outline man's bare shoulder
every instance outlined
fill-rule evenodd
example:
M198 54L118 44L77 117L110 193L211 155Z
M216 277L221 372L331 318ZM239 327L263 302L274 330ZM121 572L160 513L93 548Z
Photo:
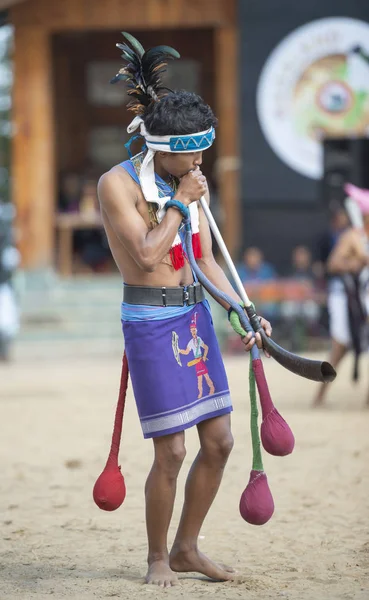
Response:
M360 239L360 231L354 228L350 228L341 234L339 241L341 244L350 245L353 243L357 242L358 239Z
M98 182L97 188L99 200L103 207L108 206L118 198L121 198L122 194L123 193L126 200L136 202L137 196L137 185L127 171L119 165L116 165L108 171L102 174Z

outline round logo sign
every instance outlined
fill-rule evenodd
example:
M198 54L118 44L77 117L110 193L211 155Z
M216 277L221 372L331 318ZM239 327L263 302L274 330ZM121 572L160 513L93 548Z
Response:
M257 111L262 130L268 142L279 158L296 171L315 180L322 176L322 151L321 140L325 137L369 137L369 23L349 18L325 18L302 26L284 38L268 58L262 70L257 89Z

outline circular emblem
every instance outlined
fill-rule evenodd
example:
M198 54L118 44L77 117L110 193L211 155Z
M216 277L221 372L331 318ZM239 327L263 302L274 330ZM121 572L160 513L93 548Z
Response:
M294 170L315 180L322 176L322 147L321 142L324 137L365 137L369 135L369 23L349 18L326 18L309 23L290 33L269 56L262 70L257 89L257 113L264 136L278 157Z

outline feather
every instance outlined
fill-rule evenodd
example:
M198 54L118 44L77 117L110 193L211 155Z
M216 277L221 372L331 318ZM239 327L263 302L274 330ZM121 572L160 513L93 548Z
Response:
M132 57L128 52L124 51L123 52L121 55L121 57L129 63L137 64L136 63L136 57Z
M129 61L135 62L139 62L139 60L133 51L125 44L121 44L117 43L116 46L117 47L123 51L122 57Z
M122 32L122 35L129 41L136 52L141 58L144 55L145 51L143 47L140 43L135 37L130 34L126 32Z
M128 79L126 78L129 76L119 73L118 72L110 81L110 83L115 83L119 81L123 81Z
M126 81L128 95L132 98L127 108L140 115L150 103L158 100L172 90L164 86L161 80L161 76L165 71L169 60L175 59L180 57L179 53L172 47L164 45L154 47L145 51L143 47L138 40L126 32L122 32L123 35L131 45L118 43L116 45L122 52L122 58L128 63L111 81L111 83L116 83L120 81Z
M171 56L173 58L179 59L180 58L180 54L173 48L169 46L163 45L149 49L146 53L146 56L150 56L159 53Z

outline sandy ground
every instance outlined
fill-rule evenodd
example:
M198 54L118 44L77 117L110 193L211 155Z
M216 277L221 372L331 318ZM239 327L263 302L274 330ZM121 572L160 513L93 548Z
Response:
M246 383L246 357L225 359L234 400L233 427L236 442L220 491L202 530L201 549L213 558L234 566L240 575L238 582L214 583L193 574L184 576L179 587L163 590L142 584L146 558L143 483L151 461L151 442L142 439L131 390L128 397L121 454L121 461L128 491L125 503L116 513L104 513L93 504L91 493L94 482L104 465L109 446L120 371L120 358L117 352L103 358L84 356L83 348L71 361L65 358L66 351L56 355L52 348L41 358L29 347L12 366L0 366L1 452L2 480L0 495L0 600L66 598L70 600L162 598L205 600L214 596L227 600L246 599L341 600L369 600L369 426L369 411L363 410L367 379L354 389L348 382L351 360L345 363L329 396L327 410L313 411L308 407L316 385L288 373L271 360L266 361L266 371L274 402L291 426L296 436L296 448L291 456L284 458L264 457L265 466L276 507L272 520L264 527L253 527L242 521L238 511L239 497L247 482L251 465L251 452L248 425L249 416ZM186 435L188 453L181 477L170 539L173 539L181 505L185 475L197 449L196 429Z

